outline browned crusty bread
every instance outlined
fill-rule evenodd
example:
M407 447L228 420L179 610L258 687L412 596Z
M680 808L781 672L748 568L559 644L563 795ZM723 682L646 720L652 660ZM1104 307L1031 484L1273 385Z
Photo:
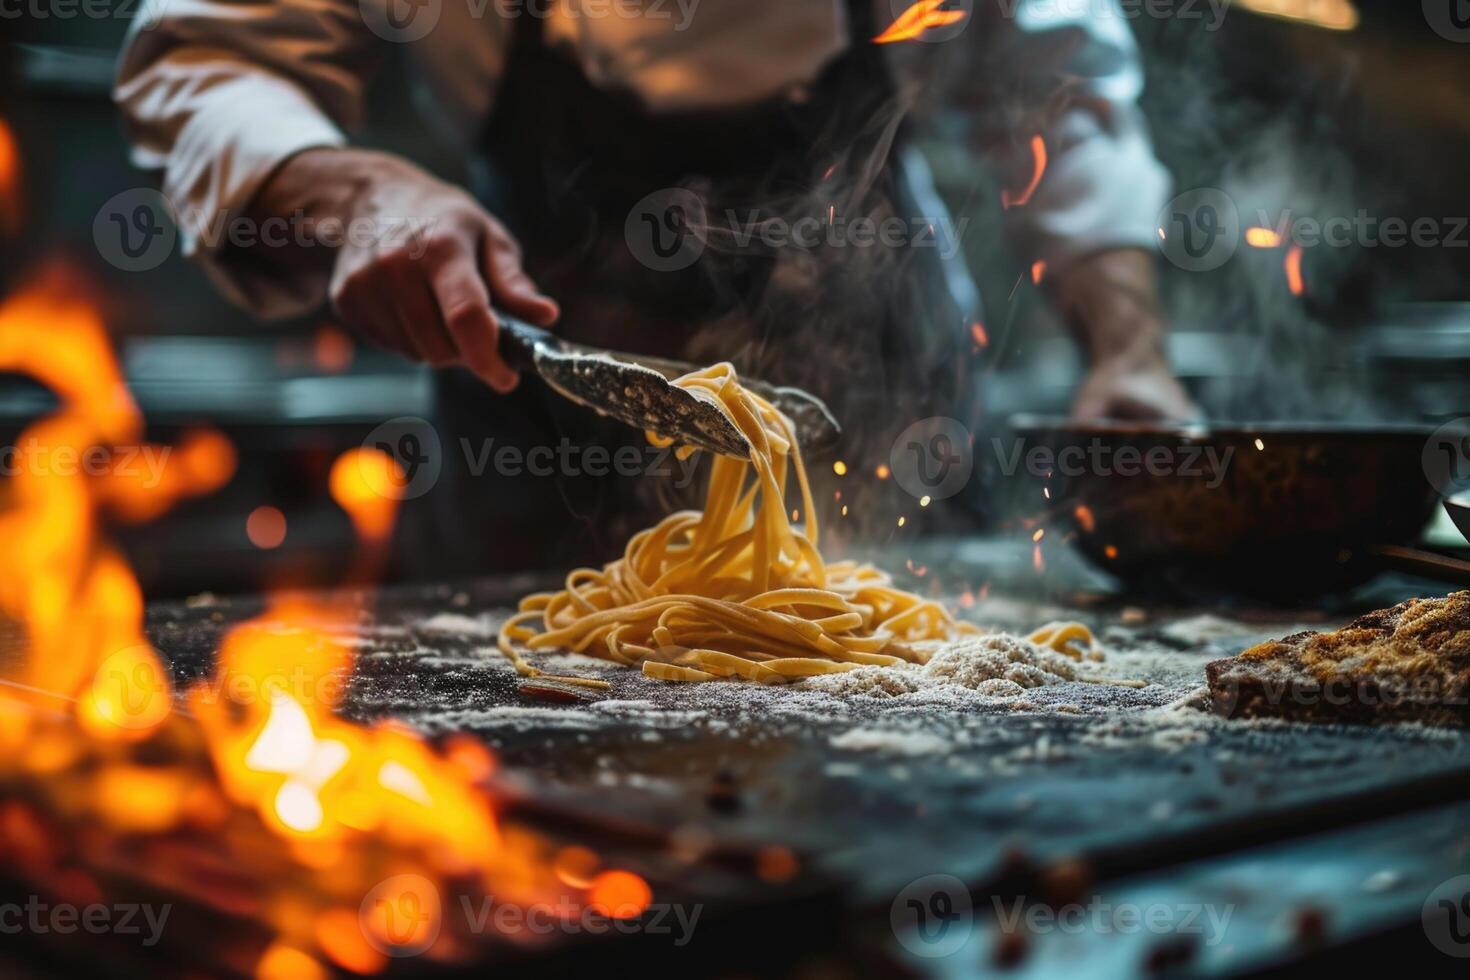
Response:
M1334 633L1304 632L1254 646L1233 659L1212 662L1205 667L1215 711L1226 717L1269 717L1305 721L1363 723L1420 722L1433 725L1468 726L1470 718L1470 592L1461 591L1443 598L1413 600L1363 616Z

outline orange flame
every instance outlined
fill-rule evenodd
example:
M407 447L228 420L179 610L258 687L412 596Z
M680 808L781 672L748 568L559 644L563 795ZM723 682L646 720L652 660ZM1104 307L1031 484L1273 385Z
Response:
M453 740L442 754L395 723L359 726L334 714L353 657L341 638L357 619L348 605L277 596L262 615L229 631L219 651L215 674L190 686L177 712L170 676L143 632L143 596L127 563L101 536L104 517L147 521L181 498L220 487L235 471L235 450L221 434L189 432L175 448L138 446L143 424L113 358L100 317L69 285L52 275L0 306L0 370L28 373L57 391L62 407L21 434L28 454L0 490L0 539L8 544L11 566L0 580L0 619L22 626L26 643L20 678L0 685L0 794L27 800L0 802L0 839L26 852L15 865L49 890L85 894L87 861L105 861L111 880L141 880L257 918L271 937L256 963L256 977L325 976L325 964L364 973L383 969L393 948L462 950L463 939L439 939L439 919L401 919L392 911L418 902L445 881L470 882L502 901L541 901L557 887L548 846L530 833L502 827L479 781L491 778L495 763L479 744ZM360 450L337 461L330 488L368 544L391 532L403 477L390 457ZM613 915L639 915L652 898L647 883L630 871L606 870L585 881L584 898ZM146 479L121 466L121 448L156 449L159 464ZM207 868L195 854L159 861L204 834ZM63 464L87 458L101 468Z
M931 28L948 26L963 21L967 14L962 10L942 10L945 0L919 0L901 13L889 27L873 39L874 44L885 44L917 39Z
M1047 267L1047 262L1038 260L1031 267L1030 273L1033 284L1039 285L1043 280L1045 276Z
M1024 206L1030 203L1045 174L1048 163L1048 151L1043 137L1038 134L1031 139L1031 147L1033 162L1033 173L1029 183L1018 193L1014 194L1008 189L1002 191L1002 204L1004 209Z

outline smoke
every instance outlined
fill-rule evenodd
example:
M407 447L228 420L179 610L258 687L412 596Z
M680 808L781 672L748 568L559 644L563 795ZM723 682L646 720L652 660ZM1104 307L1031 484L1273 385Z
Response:
M1241 247L1221 269L1201 273L1163 266L1164 303L1175 329L1216 333L1234 361L1227 374L1207 379L1198 395L1210 417L1229 420L1327 420L1364 422L1384 419L1391 411L1373 400L1366 365L1357 353L1353 332L1375 315L1373 282L1357 249L1319 246L1302 249L1305 296L1291 295L1285 269L1286 253L1302 230L1357 213L1368 197L1349 133L1339 124L1357 80L1352 60L1334 58L1330 49L1316 49L1311 55L1327 81L1309 85L1292 51L1276 50L1279 73L1271 73L1271 46L1260 44L1261 22L1245 18L1231 24L1235 31L1207 32L1182 23L1163 22L1143 32L1148 83L1143 109L1151 122L1157 152L1176 178L1176 194L1199 188L1218 188L1235 204L1242 230L1261 225L1285 235L1276 248ZM1238 65L1242 58L1264 74L1252 76L1255 90L1246 92Z

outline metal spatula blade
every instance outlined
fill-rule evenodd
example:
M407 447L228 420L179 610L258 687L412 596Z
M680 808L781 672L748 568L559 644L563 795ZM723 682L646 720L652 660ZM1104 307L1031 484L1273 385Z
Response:
M501 326L499 350L512 367L535 372L562 396L639 429L651 431L680 445L690 445L724 455L747 459L751 450L748 441L714 405L669 382L696 369L693 365L668 360L645 358L573 344L497 311ZM835 443L841 429L819 399L799 389L777 388L743 379L742 384L766 397L793 421L800 442L817 450Z

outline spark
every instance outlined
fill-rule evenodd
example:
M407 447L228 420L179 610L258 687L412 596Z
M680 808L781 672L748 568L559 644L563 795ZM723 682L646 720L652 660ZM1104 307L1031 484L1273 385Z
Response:
M1014 195L1008 190L1002 190L1002 203L1004 210L1029 204L1046 171L1048 159L1047 148L1043 137L1038 134L1032 138L1030 146L1033 158L1033 173L1029 183L1022 191Z
M1294 246L1286 253L1285 264L1285 269L1289 290L1294 296L1302 296L1305 291L1305 286L1302 269L1303 252L1302 247L1300 244Z

